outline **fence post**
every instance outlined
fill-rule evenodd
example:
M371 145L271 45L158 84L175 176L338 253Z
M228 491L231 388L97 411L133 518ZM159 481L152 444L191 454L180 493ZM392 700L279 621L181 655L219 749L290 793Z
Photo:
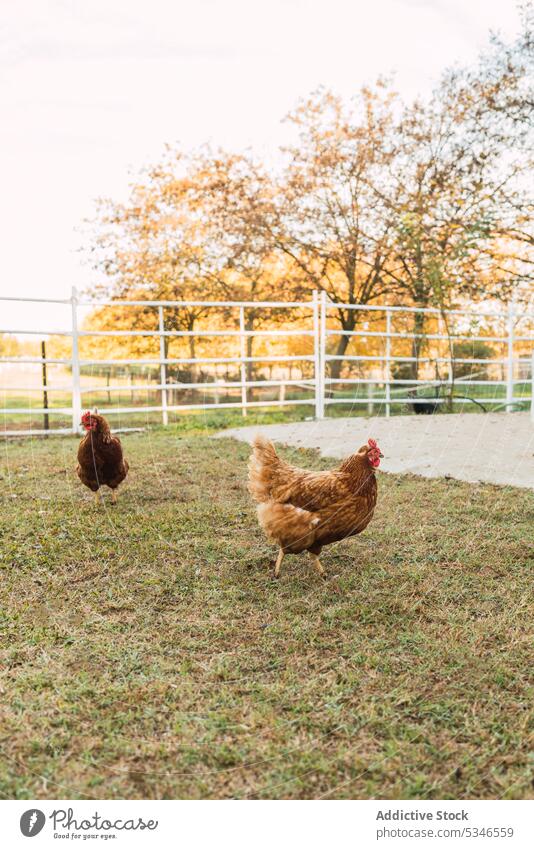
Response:
M391 314L390 310L386 309L386 361L385 365L386 371L386 417L389 418L391 409Z
M512 300L508 305L508 320L507 327L508 345L507 368L506 399L506 412L512 412L513 408L514 390L514 328L515 304Z
M320 406L318 416L321 419L325 417L325 394L326 358L326 327L327 297L326 292L322 290L320 296L319 346L319 373L320 377L319 386L319 396Z
M321 367L320 344L320 322L319 299L319 294L315 289L312 294L313 326L314 334L313 338L314 342L314 375L315 397L315 419L323 418L324 414L324 405L322 404L321 381Z
M454 345L449 328L449 323L445 321L445 311L443 308L438 315L438 336L446 336L447 381L448 397L447 406L443 405L441 409L445 409L450 413L454 412L453 390L454 386ZM440 384L436 389L436 394L440 395L443 384L441 381L441 375L438 368L438 373ZM437 341L438 356L440 358L442 338Z
M46 342L42 339L41 344L42 370L43 400L43 408L48 411L48 397L47 384L48 384L47 375ZM43 422L45 431L49 431L49 417L48 412L45 412Z
M244 306L241 305L239 309L240 341L240 352L241 364L240 368L241 380L241 390L242 412L243 417L247 417L247 389L246 384L247 372L245 360L246 354L245 318Z
M72 432L75 434L80 432L81 406L80 371L78 336L77 313L78 295L76 287L72 287L71 298L71 305L72 355L71 359L72 377Z
M167 378L165 358L164 314L163 313L163 308L160 304L158 307L159 333L160 363L160 383L162 387L161 394L162 418L162 422L164 426L168 426L168 406L167 391L166 387L167 383Z

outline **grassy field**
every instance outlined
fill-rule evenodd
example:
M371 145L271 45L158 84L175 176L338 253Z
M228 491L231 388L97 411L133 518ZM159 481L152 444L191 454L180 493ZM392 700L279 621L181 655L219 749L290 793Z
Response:
M108 501L98 510L74 474L76 440L69 438L1 443L0 578L0 796L12 798L534 798L532 753L532 605L534 492L381 474L378 511L366 534L325 550L323 561L331 574L326 585L317 578L305 557L287 558L280 582L271 580L268 565L274 551L261 535L245 486L248 446L228 440L212 440L206 432L171 429L123 436L132 471L115 508ZM317 468L333 465L309 452L285 451L287 458Z

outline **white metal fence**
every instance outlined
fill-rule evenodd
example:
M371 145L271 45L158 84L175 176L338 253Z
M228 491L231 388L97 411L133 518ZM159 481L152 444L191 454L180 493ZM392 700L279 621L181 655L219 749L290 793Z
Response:
M0 389L7 400L2 410L4 435L23 435L26 431L9 425L19 417L32 417L31 434L78 432L85 397L97 392L115 393L156 391L159 404L98 406L105 415L160 414L163 425L169 423L169 413L196 410L240 409L245 417L251 407L312 406L314 415L321 419L332 405L367 406L368 412L390 414L407 406L413 411L453 404L491 403L493 409L513 410L531 403L534 355L534 314L519 311L512 303L504 312L494 308L445 311L399 306L339 304L330 302L324 292L314 292L311 301L269 302L88 301L80 298L74 288L70 300L0 298L0 302L61 305L70 307L70 329L35 331L0 326L0 337L65 337L71 341L69 356L0 355ZM153 312L154 329L130 327L126 329L95 330L80 323L80 309L109 307L139 308ZM84 355L79 348L85 338L155 338L159 352L153 356L103 358ZM47 382L29 386L1 386L1 368L4 364L45 366L61 366L68 371L68 386ZM157 371L157 382L102 385L82 382L83 371L105 368L144 367ZM209 356L168 356L168 345L173 338L187 340L192 337L196 340L221 338L239 343L238 352ZM177 380L169 376L173 368L186 366L209 368L234 367L237 380ZM9 400L18 393L67 393L71 400L69 406L10 406ZM296 353L252 353L252 341L293 339L312 341ZM165 311L203 309L203 325L189 330L167 328ZM480 343L503 349L502 356L455 356L454 345L461 342ZM256 377L250 372L276 366L299 365L300 376ZM268 314L274 310L284 327L248 326L248 312ZM34 429L33 416L69 416L69 426ZM202 402L173 404L172 395L178 390L204 393ZM339 323L340 310L359 312L354 329L344 330ZM251 392L278 387L278 398L252 399ZM471 394L491 388L489 396L469 397L450 391L467 385ZM454 377L459 365L470 367L468 376ZM220 394L226 390L235 393L231 400L221 402ZM399 354L393 347L410 345L413 350ZM349 337L346 349L340 352L339 339ZM307 393L307 397L293 397L287 389ZM418 374L402 374L415 363ZM412 328L417 313L420 317L418 332ZM221 327L221 309L227 316Z

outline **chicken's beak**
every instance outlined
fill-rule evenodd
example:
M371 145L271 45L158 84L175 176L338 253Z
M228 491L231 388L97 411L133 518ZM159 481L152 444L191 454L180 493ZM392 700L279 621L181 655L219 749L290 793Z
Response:
M382 452L379 452L379 456L381 459L385 457L384 456Z

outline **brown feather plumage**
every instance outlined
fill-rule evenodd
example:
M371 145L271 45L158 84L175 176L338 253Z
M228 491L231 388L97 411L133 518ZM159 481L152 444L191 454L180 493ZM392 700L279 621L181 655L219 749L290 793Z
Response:
M260 525L268 537L277 543L285 553L299 553L306 550L318 555L322 547L363 531L371 521L377 500L377 485L373 467L367 456L372 449L367 445L348 458L336 469L331 471L313 472L297 468L285 462L278 456L272 443L259 436L255 439L249 465L249 491L258 504L258 517Z

